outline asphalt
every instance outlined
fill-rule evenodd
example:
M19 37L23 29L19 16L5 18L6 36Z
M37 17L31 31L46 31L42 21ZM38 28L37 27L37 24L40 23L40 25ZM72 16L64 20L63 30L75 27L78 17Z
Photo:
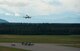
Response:
M36 43L35 42L33 46L25 46L20 43L15 43L14 42L15 46L12 46L13 43L0 43L0 46L4 46L9 47L22 49L35 51L80 51L80 48L69 47L56 45L57 44L43 44L45 43L42 44L38 43L40 44Z

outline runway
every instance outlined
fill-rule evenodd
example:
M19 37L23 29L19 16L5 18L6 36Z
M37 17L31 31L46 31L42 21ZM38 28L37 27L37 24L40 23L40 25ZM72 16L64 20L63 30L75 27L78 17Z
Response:
M76 48L72 47L61 46L54 44L41 43L34 43L34 45L32 46L27 46L23 45L20 43L15 43L14 42L15 46L10 45L13 43L0 43L0 46L4 46L9 47L22 49L35 51L80 51L80 48Z

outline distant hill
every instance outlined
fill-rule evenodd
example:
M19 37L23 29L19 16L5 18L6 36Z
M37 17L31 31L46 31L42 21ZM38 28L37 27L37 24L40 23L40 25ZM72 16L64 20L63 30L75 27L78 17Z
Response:
M8 21L1 19L0 18L0 23L10 23Z

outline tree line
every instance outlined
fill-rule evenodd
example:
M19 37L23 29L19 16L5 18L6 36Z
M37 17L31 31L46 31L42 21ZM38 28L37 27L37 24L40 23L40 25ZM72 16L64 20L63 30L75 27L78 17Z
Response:
M0 25L0 34L4 34L15 35L80 35L80 24L67 24L53 23L3 23L1 24Z

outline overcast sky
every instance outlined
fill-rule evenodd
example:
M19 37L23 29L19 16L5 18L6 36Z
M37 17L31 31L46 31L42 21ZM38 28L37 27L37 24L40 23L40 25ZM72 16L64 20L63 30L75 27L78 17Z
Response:
M10 22L22 22L25 23L23 22L28 23L80 23L80 0L0 0L0 19L2 19L6 20ZM22 18L27 14L33 18L29 19Z

